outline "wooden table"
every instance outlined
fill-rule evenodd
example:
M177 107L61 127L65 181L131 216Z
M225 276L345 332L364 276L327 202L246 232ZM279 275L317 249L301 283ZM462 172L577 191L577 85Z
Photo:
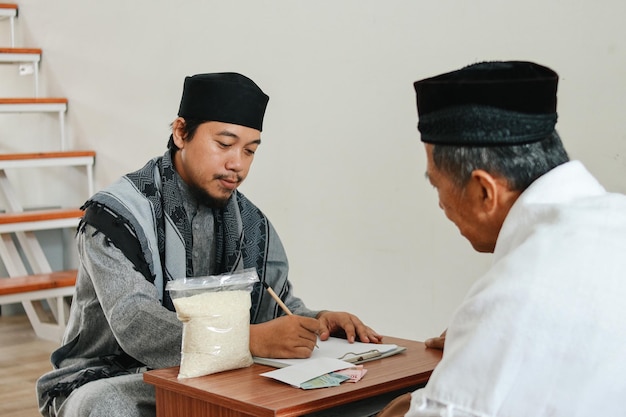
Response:
M384 342L406 347L406 351L393 356L365 363L367 374L357 383L344 382L338 387L304 390L293 387L259 374L275 369L268 366L255 364L249 367L214 374L201 377L177 380L178 367L149 371L144 374L144 381L155 386L157 417L169 417L188 416L199 417L282 416L298 416L323 410L395 391L425 384L441 358L441 351L425 348L424 343L385 336Z

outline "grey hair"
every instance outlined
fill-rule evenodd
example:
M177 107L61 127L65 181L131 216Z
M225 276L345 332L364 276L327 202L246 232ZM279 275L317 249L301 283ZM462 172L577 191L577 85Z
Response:
M435 167L449 175L454 183L460 187L465 186L471 177L472 172L479 169L486 171L491 174L505 177L511 190L523 191L535 180L557 166L570 160L559 136L556 131L544 139L537 142L517 145L480 147L447 145L433 145L433 160Z

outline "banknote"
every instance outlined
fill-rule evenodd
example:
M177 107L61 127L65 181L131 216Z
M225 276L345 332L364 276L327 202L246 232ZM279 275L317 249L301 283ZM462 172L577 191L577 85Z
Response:
M299 388L306 389L311 389L324 388L328 387L339 386L343 382L349 379L351 377L344 375L337 374L334 372L330 372L332 373L325 374L307 381L301 384Z
M356 365L356 366L338 371L334 372L336 374L343 375L349 377L349 382L357 382L362 379L362 377L366 374L367 370L363 365Z
M356 366L333 372L314 378L301 384L299 388L306 389L313 389L337 386L346 381L351 382L358 382L366 374L367 370L361 365L356 365Z

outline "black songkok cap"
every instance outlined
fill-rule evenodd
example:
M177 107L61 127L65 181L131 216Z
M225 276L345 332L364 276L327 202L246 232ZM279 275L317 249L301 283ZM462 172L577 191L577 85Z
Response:
M535 142L544 139L554 132L557 116L556 112L558 75L552 69L530 62L508 61L506 62L484 62L471 65L458 70L422 80L414 83L419 121L418 126L422 141L427 143L463 146L494 146L511 145Z
M178 115L186 119L206 120L241 125L262 131L263 119L269 97L250 79L238 73L211 73L207 74L199 74L185 78L182 97L179 109Z

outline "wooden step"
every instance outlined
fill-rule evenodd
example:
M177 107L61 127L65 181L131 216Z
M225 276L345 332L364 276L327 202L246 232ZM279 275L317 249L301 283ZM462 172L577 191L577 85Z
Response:
M69 270L8 278L0 278L0 305L22 303L28 315L34 330L39 337L59 342L62 338L66 324L68 307L64 300L74 294L77 270ZM50 310L44 310L40 302L47 299ZM41 319L49 315L53 322Z
M16 48L12 47L10 48L0 48L0 64L19 64L19 73L24 75L32 73L34 84L34 96L39 98L39 63L41 60L42 50L37 48Z
M57 112L62 113L66 111L68 102L67 98L0 98L0 112L12 113L29 112Z
M87 178L87 195L91 196L94 192L93 177L93 167L95 163L95 151L89 150L84 150L80 151L71 151L49 152L0 154L0 193L5 192L5 198L11 201L14 197L13 187L8 182L5 170L15 168L41 168L66 166L79 167L84 167ZM21 206L9 205L13 212L21 211Z
M0 278L0 295L14 294L49 289L74 286L77 274L77 270L60 271L18 277L6 278Z
M0 113L12 113L35 112L54 112L58 113L60 129L61 149L62 151L66 149L65 142L65 123L64 116L67 109L68 100L65 98L0 98Z
M33 153L0 154L0 169L15 168L25 168L59 166L92 166L95 162L95 151L87 150L82 151L47 152Z
M28 231L46 230L73 227L77 226L83 214L82 210L74 208L60 208L62 209L40 210L36 210L20 212L12 212L0 213L0 233L8 233Z
M41 59L42 50L35 48L0 48L0 63L14 64L30 62L33 63L38 63Z
M0 3L0 18L5 17L17 17L18 13L18 8L17 4L7 3Z

